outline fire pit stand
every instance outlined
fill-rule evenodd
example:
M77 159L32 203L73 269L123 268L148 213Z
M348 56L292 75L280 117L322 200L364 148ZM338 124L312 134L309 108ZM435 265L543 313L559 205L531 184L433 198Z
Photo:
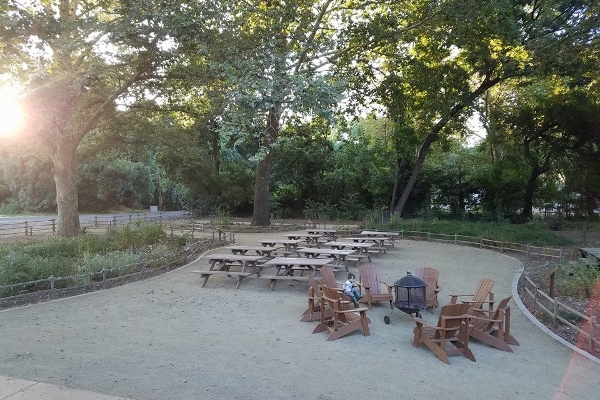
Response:
M412 316L414 313L416 317L421 317L420 311L426 309L426 289L427 283L421 279L412 275L409 271L407 275L394 282L394 298L393 305L400 310ZM394 310L393 309L389 316L384 316L384 322L389 325L390 321L390 317Z

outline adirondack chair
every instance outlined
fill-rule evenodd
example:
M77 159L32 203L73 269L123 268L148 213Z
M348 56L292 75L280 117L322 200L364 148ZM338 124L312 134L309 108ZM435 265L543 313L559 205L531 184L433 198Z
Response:
M321 283L340 292L343 296L344 300L352 303L352 300L347 296L343 294L342 282L337 282L335 277L333 268L326 266L320 268L321 278Z
M308 297L308 307L304 312L300 322L320 321L322 312L327 320L333 318L333 311L327 307L324 311L321 308L321 299L322 293L319 284L311 274L307 275L309 283L309 287L307 295ZM346 303L350 303L349 301Z
M509 296L499 302L497 308L492 312L482 309L470 310L476 314L470 319L469 332L470 336L498 349L509 352L513 351L509 344L519 346L518 342L510 333L510 307L507 305L513 296Z
M467 313L469 310L469 304L449 304L441 307L437 326L428 325L426 321L418 317L413 317L416 323L414 330L414 337L413 346L417 348L420 342L424 343L439 358L446 363L450 364L448 356L455 354L461 354L473 361L476 361L474 355L468 347L469 333L469 317ZM452 344L455 348L446 348L446 344Z
M438 293L442 290L442 286L438 285L439 270L429 267L416 267L413 275L422 279L427 283L426 294L426 307L434 308L439 306L438 297Z
M487 278L482 278L479 282L474 294L451 294L451 299L450 304L456 304L459 297L471 297L471 299L465 300L461 300L462 304L463 303L469 304L474 310L482 309L484 304L488 304L489 311L493 310L494 299L494 295L491 291L494 284L494 280Z
M393 310L393 295L392 290L394 286L380 280L378 267L373 264L363 264L358 267L359 275L359 280L358 285L361 291L362 297L359 302L368 304L370 310L372 307L372 303L376 303L382 301L389 301L390 306ZM386 291L382 291L380 283L387 287Z
M353 309L345 309L343 300L340 292L322 284L321 310L327 307L333 311L333 318L327 319L322 312L320 322L313 331L313 333L328 331L329 333L327 340L332 341L348 334L356 330L362 329L364 336L370 336L369 325L370 321L365 314L368 308L364 307Z

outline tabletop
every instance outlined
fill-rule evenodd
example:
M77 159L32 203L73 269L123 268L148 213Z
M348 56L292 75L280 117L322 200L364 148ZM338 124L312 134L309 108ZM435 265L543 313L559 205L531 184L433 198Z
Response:
M312 267L312 269L318 269L319 267L327 265L332 260L325 258L317 258L295 257L276 257L270 260L269 260L264 263L265 266L287 267L300 266Z
M374 247L375 243L370 243L362 242L364 243L357 242L335 241L331 241L324 244L326 245L335 248L344 249L345 247L365 249L367 248Z
M301 240L293 239L261 239L263 240L258 240L257 243L261 243L263 245L269 245L273 246L276 244L293 245L297 245L300 241Z
M325 249L321 248L320 249L316 248L300 248L296 250L298 254L314 255L318 255L345 256L353 254L354 250L337 249L329 248Z
M376 236L391 237L395 237L400 236L400 232L380 231L371 231L365 230L361 232L361 235L370 236Z
M223 248L230 250L234 254L246 255L249 252L254 252L261 256L271 256L271 253L281 248L276 246L270 247L272 246L251 246L237 245L228 246Z
M217 253L219 254L210 254L202 257L203 259L220 261L241 262L255 262L260 260L265 257L258 255L250 255L228 254L223 254Z

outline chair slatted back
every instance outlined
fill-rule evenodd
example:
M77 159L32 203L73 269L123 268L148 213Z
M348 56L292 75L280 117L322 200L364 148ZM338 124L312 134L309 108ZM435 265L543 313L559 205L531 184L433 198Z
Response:
M482 304L487 298L490 294L492 288L494 284L494 280L487 278L482 278L479 282L475 292L472 298L471 306L475 308L481 308Z
M414 276L418 277L424 280L427 284L426 290L426 294L427 304L431 306L435 306L434 302L435 302L436 295L435 291L438 287L439 270L429 267L417 267L414 272Z
M469 304L447 304L449 305L442 306L440 310L440 314L437 325L439 327L444 327L446 330L437 330L434 338L439 339L443 338L448 339L455 337L463 320L457 318L453 319L447 317L458 317L467 314L470 308Z
M324 266L320 268L320 272L322 277L322 284L330 288L334 289L338 287L332 267Z
M370 287L370 294L381 294L380 280L379 275L379 271L377 266L372 264L363 264L358 266L359 276L359 283Z

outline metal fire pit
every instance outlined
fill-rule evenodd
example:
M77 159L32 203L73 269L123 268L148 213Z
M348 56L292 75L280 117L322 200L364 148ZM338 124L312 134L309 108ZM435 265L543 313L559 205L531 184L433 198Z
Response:
M420 311L426 309L426 289L427 283L421 279L407 272L407 275L394 282L394 298L393 305L400 310L412 316L414 313L416 317L421 317ZM390 323L391 312L389 316L385 316L383 321L387 324Z

